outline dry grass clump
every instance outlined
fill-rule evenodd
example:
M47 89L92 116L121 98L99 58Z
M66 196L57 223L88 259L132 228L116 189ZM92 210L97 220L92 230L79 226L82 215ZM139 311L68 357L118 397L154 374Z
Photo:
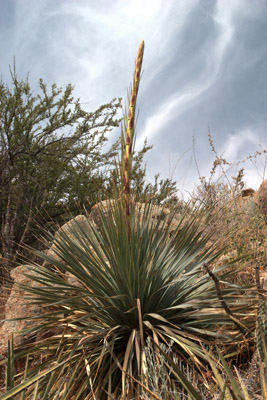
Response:
M257 203L257 197L251 189L247 190L237 190L234 186L229 183L220 183L214 184L207 182L203 177L201 185L197 189L193 196L193 203L201 202L205 208L212 208L212 218L205 228L213 232L212 240L218 242L221 248L227 248L219 262L229 262L240 259L236 264L237 272L236 277L237 281L249 284L255 284L255 268L256 264L260 265L261 272L267 272L267 225L263 214Z

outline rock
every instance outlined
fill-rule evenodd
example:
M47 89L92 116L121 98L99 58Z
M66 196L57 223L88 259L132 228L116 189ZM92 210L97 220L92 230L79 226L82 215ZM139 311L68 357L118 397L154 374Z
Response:
M247 188L249 189L243 189L241 193L241 197L253 197L253 196L255 192L252 188Z
M31 319L29 320L24 320L10 321L13 319L23 317L33 317L42 314L45 310L44 306L34 305L30 305L25 298L25 293L24 289L19 287L19 284L25 284L34 287L40 287L43 285L26 276L23 274L38 275L35 271L33 272L29 266L22 265L16 268L11 271L11 277L14 281L14 283L4 309L4 322L0 328L0 355L6 354L8 340L14 335L14 346L20 346L30 340L35 340L31 334L27 335L20 335L19 332L34 326L38 324L38 320ZM55 239L59 240L62 232L71 235L71 227L77 222L85 226L88 221L86 217L82 215L79 215L68 222L61 227L55 235ZM81 288L81 283L71 274L69 272L65 274L67 282ZM54 242L46 254L60 261L60 257L55 253L55 244ZM49 262L44 262L43 266L49 266Z
M71 236L73 235L72 230L73 227L75 230L75 224L81 224L82 228L88 226L88 219L83 215L79 215L77 216L66 223L61 227L59 229L56 233L55 236L55 240L60 240L60 238L62 234ZM60 258L56 252L56 248L55 241L54 241L46 254L50 257L52 257L59 261L61 259ZM45 261L43 264L45 267L49 265L49 262Z
M112 200L105 200L95 204L92 208L90 216L90 220L97 224L100 222L100 216L102 212L105 216L106 215L109 209L113 207L115 203L115 200L111 199ZM169 209L161 206L152 205L151 216L152 219L159 219L163 221L166 220L167 216L172 212ZM135 203L135 207L137 214L137 215L140 215L141 220L142 219L145 209L145 205L146 204L137 202Z
M35 287L41 286L41 284L25 276L24 274L34 274L30 267L21 265L11 271L11 276L14 282L11 292L5 306L5 319L3 324L0 328L0 355L2 355L6 352L8 340L14 335L14 342L15 346L21 345L26 341L31 339L31 335L18 335L19 332L34 326L34 320L24 320L10 321L10 319L25 317L31 316L31 317L39 315L41 313L42 307L37 305L30 305L25 298L25 291L17 285L20 284L26 284Z

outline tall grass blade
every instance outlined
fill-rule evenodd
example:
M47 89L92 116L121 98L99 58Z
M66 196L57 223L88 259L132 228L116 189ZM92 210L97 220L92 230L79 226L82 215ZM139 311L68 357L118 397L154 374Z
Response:
M14 362L14 339L13 334L11 340L12 341L8 340L8 352L7 357L6 376L6 390L9 390L13 388L14 386L14 377L15 373Z
M13 396L17 395L23 391L23 390L28 388L33 385L38 381L45 377L55 370L63 365L69 360L65 360L65 361L46 370L28 379L24 382L10 389L0 396L0 400L5 400L12 399Z
M212 356L210 356L208 352L204 352L206 353L206 356L214 375L219 386L221 391L224 393L225 393L224 398L226 400L234 400L230 392L219 371L216 366L215 362L212 360Z

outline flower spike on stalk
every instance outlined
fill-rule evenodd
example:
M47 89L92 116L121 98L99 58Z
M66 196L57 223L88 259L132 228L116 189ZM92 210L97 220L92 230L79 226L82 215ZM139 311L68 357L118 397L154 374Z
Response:
M130 185L131 177L132 157L133 147L134 131L135 117L136 103L140 80L141 71L144 51L144 40L142 40L139 46L136 63L132 89L129 104L129 108L128 117L125 136L125 146L124 150L123 171L123 187L125 204L126 212L126 218L128 219L130 215Z

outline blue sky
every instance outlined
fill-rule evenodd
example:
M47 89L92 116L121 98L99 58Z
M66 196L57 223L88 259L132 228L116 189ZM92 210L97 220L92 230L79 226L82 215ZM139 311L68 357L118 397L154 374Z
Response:
M4 82L10 82L9 67L15 54L18 76L23 79L29 71L30 83L37 91L39 77L49 85L55 82L59 87L71 83L75 86L75 93L90 111L115 97L126 97L126 91L132 80L135 57L141 39L145 39L145 53L143 65L143 73L138 103L140 109L137 128L137 148L140 148L146 137L153 148L146 157L148 179L152 180L157 171L165 178L172 177L182 192L191 191L199 182L199 176L209 176L214 157L208 142L208 129L211 132L217 152L232 163L267 147L267 0L0 0L0 74ZM256 164L251 161L244 163L246 186L257 189L264 176L265 157L257 157ZM244 164L228 171L230 178ZM192 150L193 132L195 136L195 161ZM119 130L111 133L111 141L119 135Z

